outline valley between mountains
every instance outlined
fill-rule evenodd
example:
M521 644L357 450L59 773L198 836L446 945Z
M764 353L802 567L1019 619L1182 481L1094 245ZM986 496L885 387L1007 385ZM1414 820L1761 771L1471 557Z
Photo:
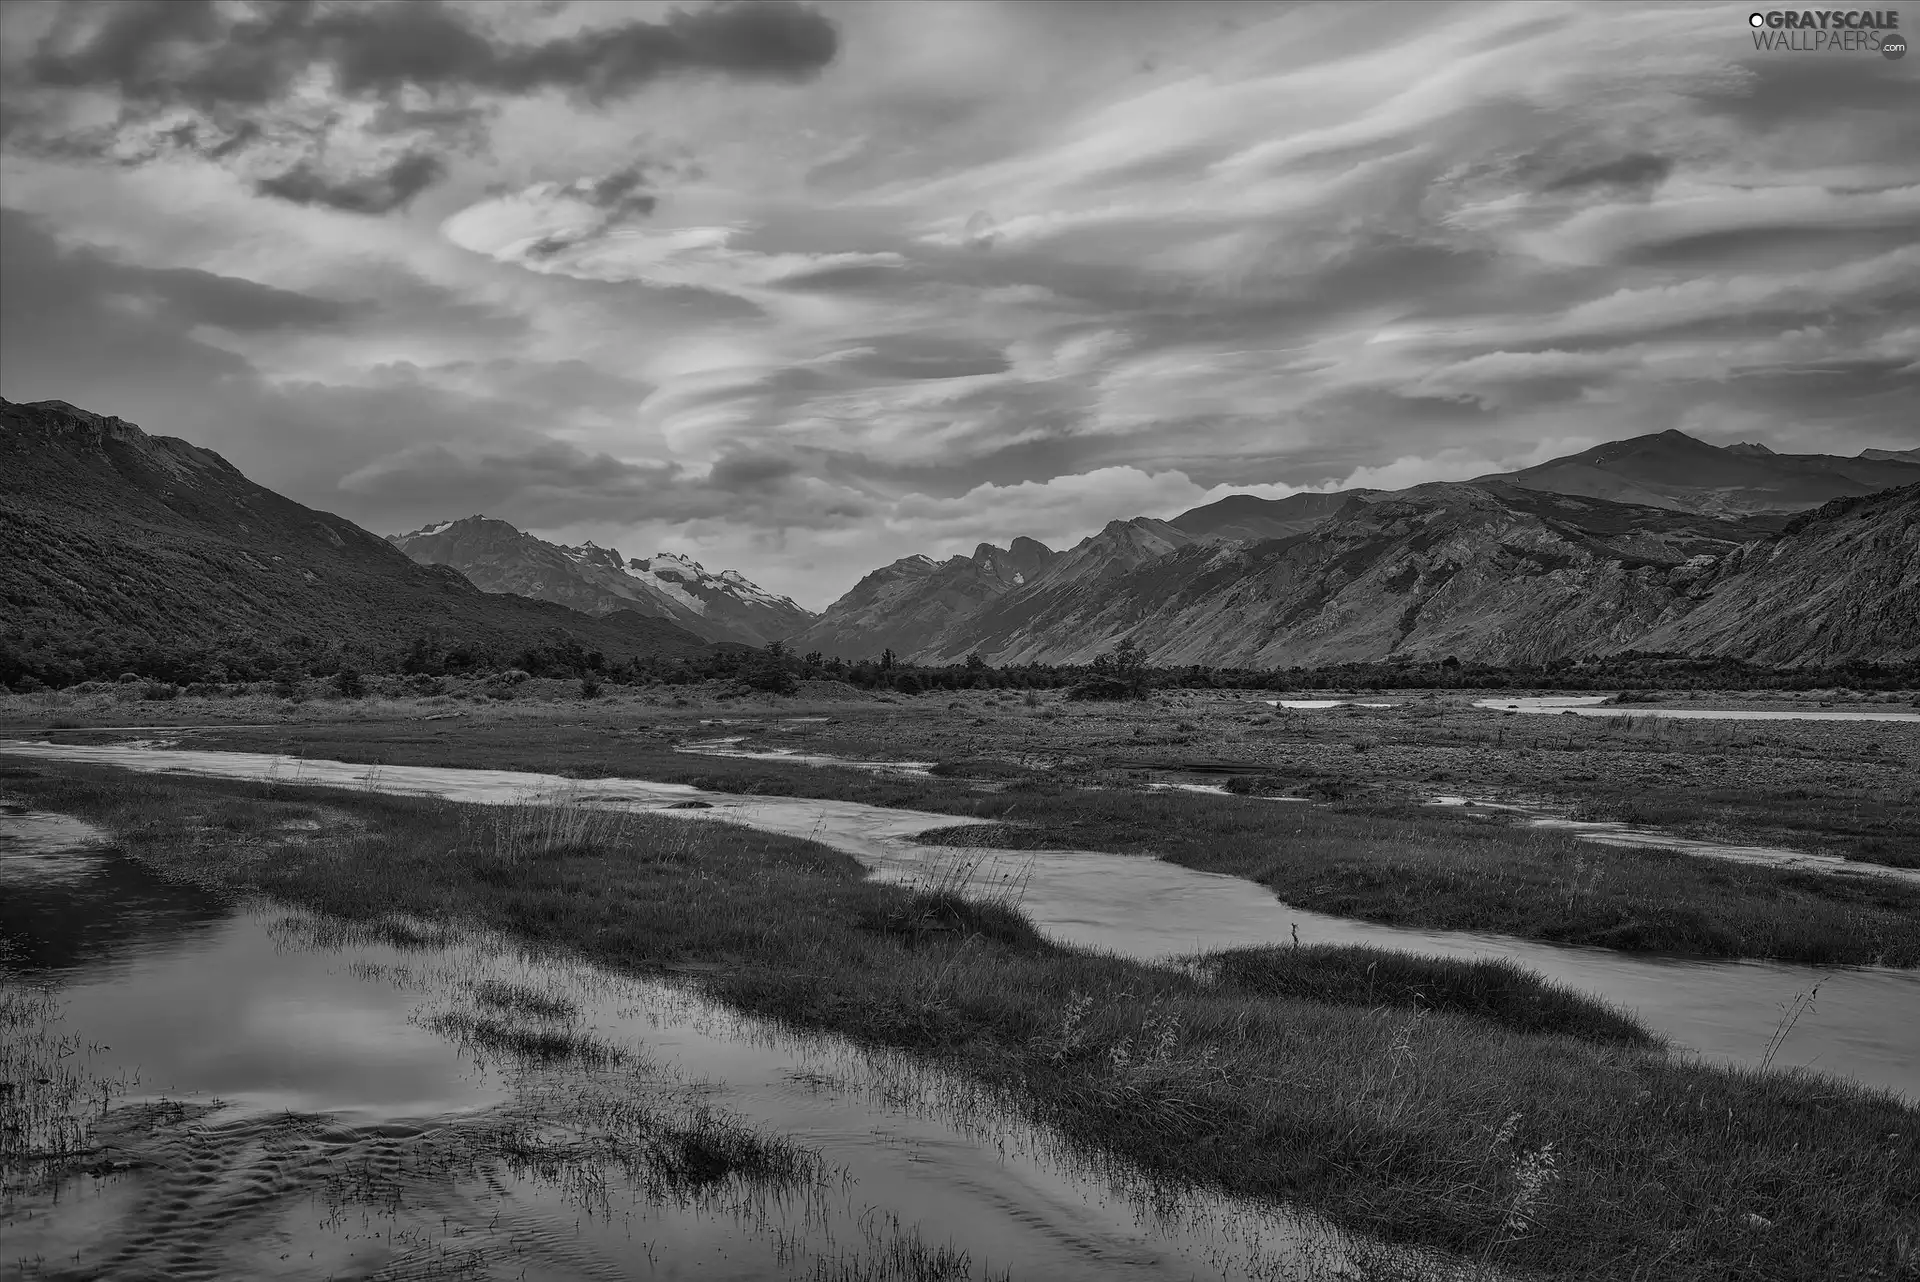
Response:
M853 660L891 652L903 663L954 664L974 654L991 664L1086 664L1129 637L1150 664L1262 667L1448 658L1513 665L1639 650L1729 655L1770 663L1908 660L1920 654L1920 459L1912 452L1868 451L1880 457L1778 456L1758 446L1715 447L1675 431L1620 442L1514 474L1393 491L1306 492L1274 500L1241 494L1169 519L1122 518L1065 551L1022 536L941 561L916 553L873 571L817 616L729 571L716 575L682 556L626 559L606 548L557 546L483 516L442 523L390 540L418 562L454 566L487 591L520 593L595 613L634 608L714 640L784 641L790 649Z
M1639 651L1728 656L1770 664L1909 661L1920 657L1920 451L1870 450L1855 458L1774 454L1759 446L1715 447L1673 430L1621 441L1515 473L1381 491L1302 492L1275 500L1240 494L1169 518L1122 517L1063 551L1022 535L941 561L916 553L870 572L819 614L729 568L714 572L684 554L625 557L615 549L557 544L483 515L442 521L383 539L255 485L212 452L59 402L0 405L0 448L10 467L0 493L1 589L14 642L45 646L47 629L145 630L206 637L238 627L321 633L373 653L430 628L508 648L559 631L609 655L672 657L727 643L857 660L884 654L906 663L1086 664L1128 639L1148 664L1262 668L1387 661L1531 664Z

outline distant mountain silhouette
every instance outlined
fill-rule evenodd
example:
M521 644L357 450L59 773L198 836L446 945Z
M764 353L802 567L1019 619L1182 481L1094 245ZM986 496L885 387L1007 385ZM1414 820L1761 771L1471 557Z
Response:
M1287 537L1309 531L1334 514L1352 498L1370 496L1381 492L1367 488L1328 492L1305 492L1278 499L1265 499L1250 495L1231 495L1212 504L1189 510L1168 523L1194 538L1212 538L1242 541Z
M1806 510L1832 500L1920 482L1920 461L1901 457L1855 457L1776 454L1765 447L1745 444L1722 449L1674 429L1606 444L1515 472L1476 478L1483 481L1506 480L1526 488L1685 511L1731 514ZM1892 451L1869 451L1868 455L1886 455Z

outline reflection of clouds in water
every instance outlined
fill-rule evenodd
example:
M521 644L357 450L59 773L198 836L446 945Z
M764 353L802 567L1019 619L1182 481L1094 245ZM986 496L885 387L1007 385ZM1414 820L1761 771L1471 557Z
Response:
M356 1267L389 1268L454 1247L508 1257L544 1277L596 1277L664 1259L690 1271L738 1267L765 1251L766 1269L883 1254L922 1224L928 1249L950 1245L981 1263L1018 1259L1043 1276L1095 1281L1121 1258L1142 1278L1224 1277L1298 1270L1304 1258L1338 1256L1328 1232L1275 1211L1205 1194L1165 1199L1121 1163L1086 1164L1063 1139L1031 1124L991 1091L900 1054L863 1051L830 1036L802 1034L716 1006L684 987L527 952L509 940L481 935L430 948L394 947L380 925L263 911L240 913L195 945L147 954L134 965L71 987L61 1028L109 1053L94 1068L139 1061L194 1105L165 1119L139 1107L108 1115L100 1134L145 1166L132 1197L104 1204L85 1198L39 1205L16 1246L110 1272L114 1263L160 1255L225 1275L249 1275L261 1215L319 1261L354 1246ZM475 1017L509 1028L563 1031L615 1057L519 1059L502 1041L466 1037ZM706 1135L704 1152L765 1151L773 1179L690 1165L681 1134ZM278 999L287 1019L181 1018ZM288 1046L288 1020L310 1019L314 1034ZM323 1218L297 1215L313 1198L332 1211ZM210 1111L198 1102L216 1094L229 1103Z
M0 810L0 885L23 885L75 881L96 875L105 856L106 834L76 818L64 815L20 809Z

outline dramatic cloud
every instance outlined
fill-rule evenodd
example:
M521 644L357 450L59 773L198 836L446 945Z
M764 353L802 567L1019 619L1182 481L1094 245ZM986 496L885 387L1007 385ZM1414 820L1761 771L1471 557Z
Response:
M1919 445L1920 139L1912 130L1915 60L1756 50L1744 10L1726 4L1430 5L1381 10L1190 0L1112 6L962 0L584 4L131 1L117 4L0 4L0 183L7 205L0 392L61 397L208 444L273 486L386 531L482 510L556 538L687 551L821 606L878 563L1030 535L1061 546L1129 515L1167 516L1229 493L1406 484L1519 467L1610 439L1677 427L1709 440L1841 453Z
M45 8L11 22L25 57L12 57L7 119L16 144L138 161L172 149L212 159L296 157L283 171L255 181L259 194L371 215L391 211L446 175L446 162L422 146L473 144L490 109L503 99L557 90L591 107L628 97L664 76L703 72L750 78L805 80L833 61L839 43L832 23L792 0L740 0L544 36L495 30L539 19L536 9L461 8L438 0L332 4L306 0L113 0ZM75 95L108 95L116 108L110 122L84 125L68 111Z
M301 204L317 204L357 213L381 214L402 206L445 174L445 164L431 155L410 152L378 172L341 180L329 180L304 160L285 172L255 182L254 189L261 194Z

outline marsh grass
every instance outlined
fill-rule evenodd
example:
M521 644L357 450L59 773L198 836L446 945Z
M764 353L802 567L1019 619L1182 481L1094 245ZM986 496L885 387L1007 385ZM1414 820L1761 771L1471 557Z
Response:
M831 1259L817 1259L804 1282L970 1282L976 1276L971 1253L946 1244L928 1245L915 1226L903 1224L895 1214L863 1217L862 1234L866 1245L864 1251ZM1011 1282L1011 1268L995 1270L983 1266L979 1282Z
M138 1081L123 1072L103 1073L92 1068L93 1047L82 1035L61 1028L63 1005L58 986L0 972L0 1190L10 1195L54 1185L100 1151L94 1139L97 1124Z
M524 1017L554 1020L571 1020L578 1016L578 1004L564 993L549 992L498 978L476 982L472 989L475 1000L480 1004Z
M1634 951L1831 964L1920 965L1920 887L1701 859L1678 852L1595 847L1567 833L1536 830L1371 795L1340 777L1260 771L1255 791L1304 793L1333 804L1277 803L1263 799L1143 791L1130 772L1075 775L996 764L981 776L1005 787L982 793L969 758L967 778L880 776L849 769L701 757L538 724L473 728L454 738L421 733L417 727L300 726L298 744L315 755L354 760L376 755L398 764L522 769L583 778L623 775L747 794L814 796L976 818L995 827L942 829L921 839L930 844L1134 852L1261 882L1298 907L1385 924L1488 932ZM1600 818L1631 804L1642 821L1665 825L1745 807L1787 824L1836 824L1844 844L1891 842L1920 820L1920 801L1847 802L1819 796L1819 785L1740 795L1697 786L1565 782L1561 788ZM1477 734L1486 721L1500 722L1534 749L1577 732L1584 744L1610 733L1612 719L1474 715L1449 723ZM288 747L264 730L216 736L219 746L256 750ZM1721 727L1740 723L1662 721L1662 726ZM1095 709L1071 714L1093 723L1108 715ZM1920 856L1892 851L1878 857L1894 863Z
M1304 947L1236 949L1192 960L1217 987L1246 994L1388 1008L1446 1011L1473 1016L1521 1033L1567 1035L1587 1041L1650 1048L1658 1041L1631 1016L1607 1004L1540 977L1506 959L1448 959L1360 946L1313 945Z
M855 860L813 844L714 825L635 815L616 846L559 839L501 876L498 852L472 837L489 821L483 807L358 793L308 794L354 816L364 830L330 845L321 833L283 858L263 862L182 832L179 817L217 803L273 821L282 802L245 783L176 779L76 768L21 784L42 807L78 813L121 834L132 854L162 869L243 886L365 922L392 916L489 926L528 944L636 971L697 965L710 994L741 1010L941 1062L1004 1094L1086 1151L1124 1158L1165 1181L1304 1205L1347 1229L1512 1271L1562 1272L1585 1278L1788 1279L1910 1272L1920 1215L1920 1118L1892 1097L1812 1075L1734 1071L1671 1058L1590 1023L1584 1037L1514 1028L1517 991L1499 973L1451 977L1451 997L1428 976L1382 978L1378 960L1329 953L1291 971L1275 958L1224 961L1229 980L1057 948L1026 929L892 930L923 891L868 880Z
M577 1029L567 1027L533 1026L484 1014L448 1010L429 1017L422 1021L427 1028L482 1056L507 1057L522 1062L546 1065L565 1063L595 1067L615 1065L623 1060L621 1049L605 1045Z

